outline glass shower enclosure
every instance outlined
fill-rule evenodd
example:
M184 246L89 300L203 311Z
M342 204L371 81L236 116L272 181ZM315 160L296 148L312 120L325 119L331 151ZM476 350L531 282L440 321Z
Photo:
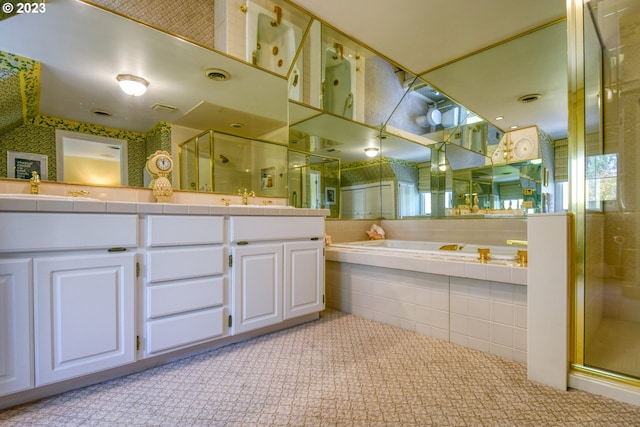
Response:
M640 159L640 103L640 31L640 4L635 0L593 0L584 4L583 24L584 64L584 138L577 138L574 158L578 163L573 176L577 178L575 195L577 218L584 218L583 227L578 220L577 239L579 248L583 245L583 253L578 252L578 264L584 263L583 279L580 278L580 265L576 293L576 350L574 368L587 371L640 386L640 200L639 196L640 172L637 166Z
M234 194L246 189L261 197L287 197L288 178L287 161L287 146L223 133L210 130L193 137L179 145L179 169L180 189L207 192Z

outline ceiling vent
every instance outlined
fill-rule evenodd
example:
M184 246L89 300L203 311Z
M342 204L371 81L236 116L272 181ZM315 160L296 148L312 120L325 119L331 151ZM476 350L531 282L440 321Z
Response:
M524 104L534 102L542 98L542 94L533 93L535 94L530 94L524 95L518 98L517 101Z
M95 115L103 117L111 117L112 115L112 113L106 110L98 109L94 109L90 111Z
M151 108L155 111L167 113L173 112L177 110L177 107L169 105L156 103Z
M221 69L210 68L210 69L205 70L205 76L210 79L216 81L225 81L229 79L230 79L230 75L228 72Z

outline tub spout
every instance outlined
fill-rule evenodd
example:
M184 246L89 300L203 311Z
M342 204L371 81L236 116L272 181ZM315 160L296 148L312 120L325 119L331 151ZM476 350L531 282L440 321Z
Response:
M507 240L506 243L508 245L517 245L526 246L528 245L528 241L524 240Z
M275 15L275 19L271 21L271 25L274 27L280 26L282 14L282 10L280 6L275 5L273 10L274 10Z
M334 47L335 48L337 52L339 52L341 61L342 60L344 60L344 46L340 43L335 42Z

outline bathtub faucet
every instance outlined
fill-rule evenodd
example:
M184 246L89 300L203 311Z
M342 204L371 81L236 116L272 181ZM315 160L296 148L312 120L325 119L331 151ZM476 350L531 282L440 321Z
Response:
M526 246L528 245L528 241L524 240L507 240L506 243L508 245L519 245Z
M281 22L282 10L280 6L274 5L275 20L272 20L271 22L271 26L275 27L279 26Z

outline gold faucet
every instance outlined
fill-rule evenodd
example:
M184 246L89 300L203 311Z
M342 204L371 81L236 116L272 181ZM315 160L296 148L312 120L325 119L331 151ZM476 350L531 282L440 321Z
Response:
M30 180L30 193L33 194L39 194L39 186L41 181L39 175L37 171L32 171L32 177Z
M243 205L248 205L248 197L255 197L255 192L253 191L247 192L247 191L246 187L242 193L241 190L238 190L238 195L241 195L242 197L242 201Z
M478 260L482 263L487 263L490 259L490 249L488 248L479 248L477 249L479 256Z
M344 60L344 46L340 43L335 42L334 47L336 50L340 55L340 59L343 60Z
M271 22L271 26L275 27L279 26L281 22L282 10L280 6L274 5L275 20L272 20Z
M517 245L526 246L528 245L528 241L526 240L507 240L506 243L508 245Z

